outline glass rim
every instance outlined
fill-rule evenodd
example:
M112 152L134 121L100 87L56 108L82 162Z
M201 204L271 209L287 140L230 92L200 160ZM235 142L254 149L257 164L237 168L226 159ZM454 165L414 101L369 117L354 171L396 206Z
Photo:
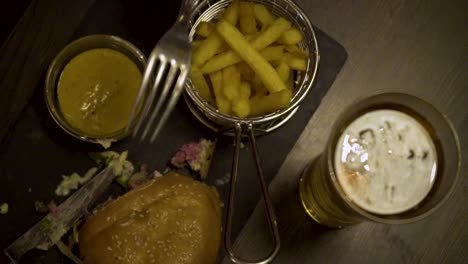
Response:
M338 119L333 127L332 133L327 143L326 152L326 164L333 186L345 203L361 216L373 221L386 224L400 224L411 223L427 217L440 208L450 197L460 180L461 160L461 147L458 135L454 126L447 116L441 112L434 106L428 102L416 96L404 93L392 92L387 93L378 93L356 100L341 113L342 117L345 112L347 118L341 117ZM384 99L387 97L396 97L416 100L423 105L432 109L435 114L436 112L446 125L455 144L455 150L457 158L456 165L456 171L454 176L453 182L440 200L433 206L423 213L414 216L406 217L403 216L414 209L410 209L399 213L386 215L374 213L367 211L352 201L350 197L346 194L338 180L335 170L334 157L336 146L336 139L352 121L361 114L368 112L369 108L365 106L356 111L352 109L354 105L364 104L374 99L382 99L380 108L377 104L374 110L381 109L389 109L382 106L390 103L410 110L424 119L424 115L413 109L408 105L394 101ZM424 202L429 194L422 200L417 206ZM438 130L433 128L434 132Z
M89 135L77 129L68 123L61 115L61 110L54 100L57 87L57 82L63 69L69 61L79 54L88 50L99 48L107 48L115 50L119 52L128 51L124 55L134 62L139 68L143 66L142 75L147 62L145 55L133 44L126 40L113 35L98 34L89 35L76 39L69 43L54 57L49 66L46 74L44 90L44 96L48 110L52 118L59 127L68 134L82 141L98 144L103 144L108 141L115 142L125 138L128 134L126 127L110 134L101 136L93 135ZM58 70L58 76L56 73ZM131 53L132 57L129 56Z

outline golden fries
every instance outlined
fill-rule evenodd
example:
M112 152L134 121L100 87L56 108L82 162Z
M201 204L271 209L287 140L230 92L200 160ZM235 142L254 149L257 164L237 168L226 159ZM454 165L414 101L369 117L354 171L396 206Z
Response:
M240 76L239 72L235 66L230 66L223 69L223 93L226 99L230 100L228 101L232 101L235 99L239 97Z
M210 104L213 103L213 97L212 97L210 89L204 77L201 72L196 66L192 67L190 73L190 77L195 88L202 99Z
M215 56L208 61L206 63L201 69L202 72L206 74L221 70L226 67L233 65L242 61L242 59L235 52L231 51L227 51L227 52L222 53Z
M236 26L237 22L238 22L239 12L239 1L235 0L226 8L226 10L224 11L223 18L228 22L232 24L230 25Z
M194 40L193 42L192 40L191 47L192 45L192 50L195 50L199 48L202 42L201 40Z
M284 46L269 46L260 51L260 53L263 57L265 60L270 61L280 60L283 58L284 54Z
M266 95L268 94L268 90L265 87L260 79L256 76L255 77L252 81L252 88L251 88L255 95L255 96L262 95Z
M237 116L241 118L245 118L246 117L250 114L251 110L249 99L243 98L239 98L233 103L232 108L232 112Z
M264 5L260 4L254 4L253 8L255 17L259 22L262 27L263 29L271 24L272 24L275 19L273 15L271 13Z
M280 91L286 89L285 85L282 81L273 67L261 56L259 52L254 49L237 29L226 21L223 20L218 23L216 27L218 32L225 41L232 49L238 53L238 54L250 67L259 77L262 81L267 89L271 92L275 92Z
M301 32L296 28L293 28L283 33L279 41L280 41L280 43L287 45L294 45L298 43L303 40L303 36Z
M291 24L290 22L283 18L278 18L267 28L263 31L253 40L251 44L256 50L260 50L268 46L280 38L284 32L285 32L290 28Z
M255 73L245 62L241 62L236 65L243 79L250 81L252 81L255 77Z
M307 61L305 58L292 55L293 54L286 54L285 59L286 62L290 68L296 70L301 71L305 71L307 68Z
M286 51L287 51L291 54L295 56L302 57L307 57L308 55L308 53L300 48L296 45L286 45L285 47Z
M214 27L213 23L204 21L203 21L197 26L195 34L202 37L208 37L212 31L213 31Z
M290 68L284 61L280 61L282 62L276 67L276 70L278 74L283 81L283 82L287 83L287 82L289 78L290 72Z
M216 54L222 45L223 41L219 34L215 32L212 32L200 45L198 49L196 49L192 56L192 61L194 65L201 65L205 63L205 62Z
M249 100L251 93L251 88L249 83L247 82L241 82L240 86L239 87L239 94L238 98L233 101L232 108L232 112L236 115L241 118L243 118L247 117L250 113L250 104Z
M242 118L265 115L288 107L293 96L295 71L303 71L307 70L309 54L297 46L304 38L299 29L291 27L291 22L281 17L275 17L264 5L246 1L234 0L226 9L224 13L217 22L201 22L196 29L196 37L192 44L193 51L191 76L192 82L200 97L205 101L215 106L222 113ZM209 83L205 78L209 77Z
M212 58L208 61L205 64L201 69L201 73L208 74L220 70L224 68L238 63L242 61L241 57L236 53L232 51L228 51L217 55ZM284 47L282 46L272 46L264 49L260 51L260 54L268 61L280 60L283 58L284 52L283 53Z
M252 3L251 3L243 1L239 3L239 28L240 30L244 35L253 34L257 32L257 27L253 9Z
M201 65L205 63L209 59L215 55L222 48L223 42L218 33L211 34L201 43L199 48L195 50L192 56L192 61L194 65ZM223 19L224 19L233 25L237 24L239 9L239 5L238 1L234 1L226 10L223 15Z
M218 71L209 75L212 85L215 96L216 105L219 111L226 114L230 114L231 112L231 102L225 98L225 97L222 90L223 90L223 75L222 71Z
M280 18L276 20L275 19L274 23L262 32L251 41L251 44L254 49L259 50L264 48L271 44L280 38L282 34L290 27L290 22L282 18ZM243 60L239 57L237 53L233 51L227 51L229 52L222 53L215 56L208 61L207 61L205 65L201 67L201 71L206 74L220 70L228 66L233 65Z
M267 95L261 96L262 95L252 97L250 100L250 116L259 116L274 112L278 110L283 109L288 107L292 98L292 93L291 89L288 89Z
M246 82L241 82L239 89L239 98L249 99L251 95L251 87L250 83Z

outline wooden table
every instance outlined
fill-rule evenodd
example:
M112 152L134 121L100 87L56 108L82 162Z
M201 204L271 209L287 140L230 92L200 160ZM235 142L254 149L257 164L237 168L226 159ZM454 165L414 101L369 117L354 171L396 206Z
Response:
M340 1L298 0L316 26L322 29L344 45L349 55L347 63L287 158L270 186L270 190L276 205L282 240L282 247L275 263L468 263L468 184L467 180L468 132L468 2L461 0L446 1L438 0L384 0ZM329 230L316 225L307 217L298 204L296 195L297 177L308 162L318 156L324 147L333 122L346 107L358 98L380 91L397 91L415 95L432 103L451 120L458 133L462 148L462 159L461 182L445 205L433 215L426 219L412 224L392 226L367 222L340 230ZM253 259L266 255L270 248L268 232L265 228L265 222L262 207L258 206L236 242L237 253Z
M274 263L468 263L468 201L467 162L462 162L462 180L449 200L435 215L414 224L391 226L372 223L364 223L341 230L330 230L313 223L298 205L295 191L298 175L307 163L319 155L324 147L333 122L344 108L360 97L379 91L396 91L409 93L420 97L432 103L452 121L459 134L464 160L468 154L468 15L468 2L461 0L444 1L408 0L381 0L341 1L297 0L315 24L343 44L349 53L348 61L318 110L312 118L270 186L270 190L276 205L281 230L282 248ZM57 40L64 40L80 22L93 0L76 0L59 10L46 8L52 0L33 1L37 6L29 10L29 20L22 20L20 27L27 31L17 31L10 36L9 43L22 40L23 46L3 45L0 57L0 79L3 84L15 85L20 92L38 81L39 76L21 79L10 78L12 72L21 71L25 74L43 69L51 58L33 50L47 50L47 54L56 54L65 43ZM236 249L241 255L255 259L269 252L269 239L262 208L258 207L236 241ZM10 104L15 100L15 93L7 98L0 98L0 110L9 116L21 111L23 106ZM44 29L40 23L55 25ZM0 126L12 125L3 120ZM0 129L0 136L4 136L7 131ZM68 21L63 23L52 23L51 21ZM37 63L28 65L25 61L32 61Z

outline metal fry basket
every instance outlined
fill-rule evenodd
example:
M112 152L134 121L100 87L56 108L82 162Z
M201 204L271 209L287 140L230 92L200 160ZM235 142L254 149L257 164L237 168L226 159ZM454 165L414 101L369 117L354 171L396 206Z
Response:
M269 263L274 259L280 249L280 239L274 209L270 199L264 178L256 144L255 137L266 134L282 126L296 113L301 103L311 88L317 72L319 61L319 50L314 30L307 16L297 4L290 0L248 0L251 2L264 4L275 16L287 18L297 28L303 32L304 39L298 46L308 53L307 71L294 73L294 94L289 107L263 116L246 118L240 118L222 113L201 98L189 78L186 84L184 98L190 110L195 117L206 126L215 132L235 137L235 150L232 163L231 176L228 193L227 211L225 224L224 239L225 247L231 260L235 263ZM269 255L259 260L246 260L236 254L232 249L231 231L239 157L241 137L248 137L256 164L257 175L260 183L262 197L266 208L266 214L273 237L273 248ZM208 0L200 2L195 9L190 20L191 29L190 34L190 40L194 36L196 27L203 21L216 21L232 0Z

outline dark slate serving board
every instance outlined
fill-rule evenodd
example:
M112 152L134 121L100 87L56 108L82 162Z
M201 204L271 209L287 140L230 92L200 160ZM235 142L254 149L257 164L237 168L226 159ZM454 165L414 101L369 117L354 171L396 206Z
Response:
M93 151L102 151L101 147L79 141L69 136L56 125L47 111L43 96L43 86L44 72L40 81L36 85L32 99L19 117L0 149L0 202L8 202L10 206L9 214L0 216L0 249L4 248L24 232L42 217L34 212L34 200L49 201L53 199L60 203L60 198L54 197L54 191L63 174L69 174L75 171L82 173L94 164L86 153ZM177 3L161 9L155 1L133 0L99 0L91 7L71 40L90 34L113 34L124 38L132 42L148 54L163 32L171 25L178 8ZM218 140L208 182L217 186L222 198L225 197L227 187L224 183L230 170L233 147L233 139L228 137L220 137L202 126L190 113L183 100L180 100L156 143L152 145L136 144L127 139L112 146L112 150L120 151L130 149L129 158L137 164L145 163L156 169L164 170L169 160L180 145L187 142L198 140L203 137ZM320 30L316 30L321 56L318 74L312 89L299 110L291 120L279 130L258 138L257 142L265 175L268 182L274 177L292 147L333 82L347 58L346 50L338 43ZM236 237L252 212L260 196L253 161L249 146L241 151L238 186L233 237ZM55 249L31 259L32 263L68 263ZM111 187L110 193L121 191L117 185Z

